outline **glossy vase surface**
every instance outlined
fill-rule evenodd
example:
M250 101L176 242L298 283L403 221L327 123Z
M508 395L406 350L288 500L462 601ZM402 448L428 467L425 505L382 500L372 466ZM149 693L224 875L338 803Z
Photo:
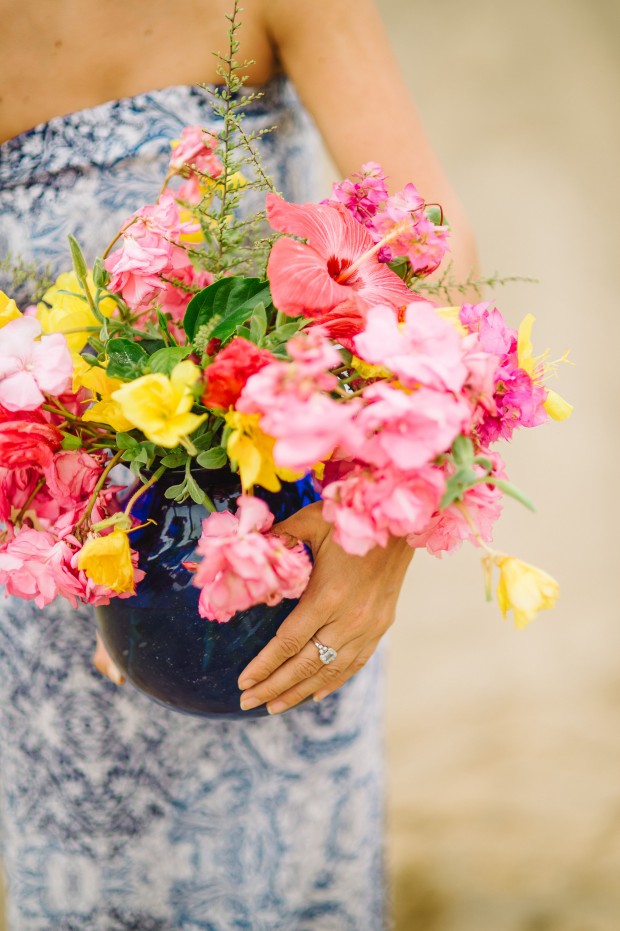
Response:
M273 607L260 605L237 614L227 623L213 622L198 616L199 589L192 585L193 573L183 567L184 562L199 559L194 550L202 530L202 521L208 514L206 508L191 501L179 504L166 499L164 490L179 481L179 475L171 470L138 499L132 513L142 523L150 519L156 522L131 533L132 547L139 552L139 565L147 574L137 587L136 595L126 599L113 598L109 605L96 609L97 622L108 652L128 680L154 700L174 710L197 715L228 715L259 716L267 714L265 706L246 712L240 712L237 679L247 664L268 642L297 602L288 599ZM284 484L280 492L271 493L258 488L257 493L269 505L277 523L318 498L310 476L297 482ZM240 493L239 478L228 470L196 472L196 478L219 510L236 510L235 501Z

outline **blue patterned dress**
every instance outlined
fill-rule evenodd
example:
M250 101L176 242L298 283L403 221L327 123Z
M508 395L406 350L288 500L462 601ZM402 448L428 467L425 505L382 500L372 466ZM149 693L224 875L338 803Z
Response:
M198 719L165 710L130 687L117 688L92 670L94 627L90 610L73 611L61 602L39 612L30 602L0 601L0 835L8 888L9 931L313 931L377 931L383 927L381 680L377 659L332 697L276 717L253 720ZM216 127L207 94L198 88L172 87L57 118L0 145L0 257L7 252L51 263L55 272L70 267L65 234L74 231L91 261L135 208L152 200L165 171L170 142L187 123ZM265 86L265 96L248 107L249 128L279 127L261 142L266 166L287 198L302 201L317 195L313 183L318 156L316 133L287 81L279 77ZM25 291L15 295L23 305L29 298Z

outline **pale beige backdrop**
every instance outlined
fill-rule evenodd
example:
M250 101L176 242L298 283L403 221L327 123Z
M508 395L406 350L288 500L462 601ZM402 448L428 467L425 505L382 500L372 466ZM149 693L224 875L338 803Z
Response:
M620 124L620 3L616 0L451 0L380 0L380 7L434 143L469 212L478 235L485 271L538 276L539 286L516 285L496 293L497 302L514 325L530 309L537 315L536 345L560 353L570 345L576 367L562 371L562 391L577 405L573 421L520 435L507 456L513 479L531 491L539 507L536 517L510 503L496 535L499 544L555 573L563 585L559 608L522 633L501 622L496 607L484 605L477 557L468 551L441 561L418 555L407 584L391 646L389 717L391 871L395 890L397 931L618 931L620 927L620 614L618 607L617 499L614 485L618 468L618 366L620 309L617 298Z
M551 346L558 356L569 346L576 366L561 371L561 390L576 406L573 420L522 433L507 454L512 479L534 494L537 516L509 502L495 537L500 546L544 567L562 582L559 607L520 633L501 621L497 607L484 604L477 558L469 551L439 561L418 554L409 576L391 646L389 718L391 865L395 888L397 931L620 931L620 636L617 481L620 314L618 291L620 188L620 2L616 0L447 0L431 3L379 0L400 60L439 155L464 201L477 233L484 270L539 277L539 286L517 285L494 292L498 305L515 325L527 310L536 313L535 346Z

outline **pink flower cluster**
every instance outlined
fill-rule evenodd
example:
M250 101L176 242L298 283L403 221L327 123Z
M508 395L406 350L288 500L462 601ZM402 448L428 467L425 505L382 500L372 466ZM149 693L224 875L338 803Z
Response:
M405 257L409 259L414 274L419 277L428 275L439 266L448 248L448 227L444 225L435 225L425 212L425 202L413 184L407 184L403 190L393 195L389 195L386 184L386 177L380 165L370 162L362 166L361 172L333 185L332 199L322 202L328 204L343 204L355 219L368 229L376 243L388 237L390 241L382 247L379 256L381 261L388 262L397 257Z
M228 621L236 613L258 604L276 605L285 598L299 598L307 586L311 571L311 562L302 544L287 546L283 538L269 532L274 519L266 504L260 499L243 494L238 500L236 516L229 512L213 513L203 521L203 531L196 551L203 557L196 569L193 584L200 589L199 612L201 617L221 622Z
M3 396L13 407L0 407L0 525L4 527L0 535L0 585L4 585L6 594L34 600L38 607L43 607L60 595L76 606L78 600L97 605L106 604L115 593L90 581L77 567L77 555L82 545L74 535L75 527L84 514L104 467L104 455L91 455L83 449L65 450L61 449L62 435L58 427L62 417L33 406L35 394L25 389L21 398L14 385ZM81 406L80 396L63 394L67 386L62 349L54 340L48 356L39 355L37 368L26 372L27 378L36 379L37 387L51 394L50 381L57 386L57 395L69 412ZM10 324L3 327L0 351L0 365L8 358L27 358L33 329L17 319L9 340L3 341ZM103 520L116 510L115 488L107 486L95 499L92 514L93 521ZM133 554L136 583L144 575L137 567L137 554ZM38 325L36 320L24 318L25 322Z
M105 266L110 275L109 290L120 295L130 308L136 311L146 311L155 304L179 327L189 302L194 293L212 283L213 279L209 272L196 270L181 240L182 236L196 232L199 224L181 219L179 206L171 192L165 192L156 204L145 206L135 213L125 224L120 247L109 255L105 262Z
M44 394L60 395L70 387L73 370L73 364L65 337L61 334L41 335L42 331L40 323L35 318L23 316L13 320L2 328L2 343L0 351L0 404L9 411L32 410L40 407L44 400Z
M169 164L172 170L188 175L193 174L197 171L214 179L221 175L223 167L215 151L218 145L218 138L200 126L186 126L183 130L179 142L173 145L173 151Z
M475 305L464 305L460 312L460 321L471 336L464 342L468 347L470 360L485 360L486 374L477 386L479 407L476 430L477 435L484 447L500 438L509 439L516 427L534 427L547 421L548 417L543 405L547 397L547 390L541 385L534 382L528 373L518 366L517 331L507 326L499 310L486 302Z

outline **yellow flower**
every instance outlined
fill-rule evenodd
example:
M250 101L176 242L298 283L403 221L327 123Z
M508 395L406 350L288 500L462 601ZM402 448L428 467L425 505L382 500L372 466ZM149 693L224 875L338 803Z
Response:
M247 414L231 410L225 417L227 425L232 428L227 444L228 456L238 464L242 487L245 491L257 484L270 491L278 491L281 487L280 478L284 481L294 481L301 477L300 474L277 466L273 459L274 438L264 433L259 426L260 414Z
M43 302L38 304L37 318L41 324L44 333L65 333L69 348L77 353L83 348L91 334L89 328L99 328L100 324L92 312L86 299L82 296L82 289L74 272L68 272L60 275L53 286L43 295ZM114 312L116 305L113 299L106 297L99 302L99 311L108 318ZM94 294L96 289L90 271L86 279L90 290ZM67 295L61 291L73 292Z
M546 364L545 361L548 351L537 357L533 357L533 346L531 338L531 333L535 318L532 314L528 314L520 324L518 332L518 344L517 349L519 367L525 370L536 384L542 384L547 375L554 370L554 364ZM546 411L553 420L564 420L571 416L573 406L554 391L548 390L548 395L543 405ZM567 359L565 354L563 360Z
M124 383L119 379L108 376L104 367L93 365L89 365L83 357L73 353L74 367L72 390L76 392L82 387L86 388L99 398L82 413L82 421L87 422L94 422L109 425L116 431L125 432L133 428L133 424L123 414L119 402L111 398L112 393L120 388Z
M201 376L201 370L193 363L187 360L176 365L169 378L161 373L148 374L126 384L111 394L112 399L118 402L123 416L135 427L139 428L150 441L166 448L174 448L180 444L203 423L207 415L197 415L190 412L195 399L190 389Z
M86 573L87 577L96 584L105 586L118 593L135 592L134 572L128 535L120 529L114 529L111 533L105 536L90 538L83 546L78 555L78 568Z
M515 623L518 628L524 628L534 619L539 611L554 607L559 594L559 583L543 571L516 558L504 555L495 560L501 572L497 591L498 602L504 618L508 610L513 609Z
M16 305L14 300L9 298L5 293L0 290L0 329L11 321L21 316L20 312Z
M353 356L351 360L351 366L363 379L378 378L388 378L392 377L390 372L388 370L381 366L368 363L358 357Z
M436 308L436 312L439 316L452 324L459 334L459 335L464 336L467 334L467 330L460 321L459 315L461 310L460 306L445 306L447 307Z

